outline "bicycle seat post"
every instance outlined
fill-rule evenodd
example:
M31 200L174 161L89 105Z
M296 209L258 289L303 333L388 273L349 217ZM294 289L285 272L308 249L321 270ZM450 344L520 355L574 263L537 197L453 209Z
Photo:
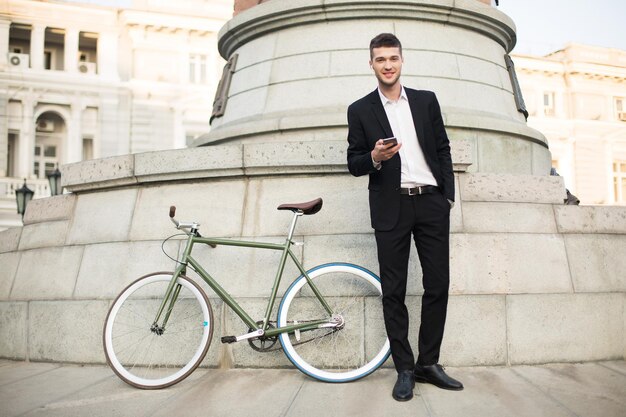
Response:
M293 210L294 215L292 221L287 239L291 242L292 240L295 229L296 224L298 217L303 215L303 212L300 210Z

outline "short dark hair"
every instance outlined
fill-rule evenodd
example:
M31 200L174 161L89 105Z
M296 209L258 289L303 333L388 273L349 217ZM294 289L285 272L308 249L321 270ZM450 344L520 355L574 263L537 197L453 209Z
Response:
M400 55L402 55L402 46L400 40L394 35L390 33L381 33L375 37L371 40L369 50L370 48L370 58L374 57L373 56L373 49L383 47L396 47L400 49Z

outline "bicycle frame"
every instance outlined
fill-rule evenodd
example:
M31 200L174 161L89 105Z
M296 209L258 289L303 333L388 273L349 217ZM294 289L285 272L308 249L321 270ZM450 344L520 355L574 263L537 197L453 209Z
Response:
M296 324L278 328L269 328L269 318L274 306L285 265L289 256L306 279L309 286L330 317L333 316L333 312L321 293L315 285L302 265L292 251L290 246L294 244L292 239L297 219L303 213L295 212L288 236L283 244L246 241L220 238L208 238L197 236L193 229L189 235L179 266L175 271L154 321L154 327L158 323L168 302L169 305L161 326L164 328L169 318L169 314L177 300L181 284L176 284L179 276L185 273L188 266L192 268L211 288L241 319L251 329L262 330L265 337L271 337L298 330L303 331L315 329L322 325L330 322L326 320L319 320ZM204 244L212 246L219 245L272 250L281 250L282 254L261 327L250 316L218 282L211 276L191 254L195 244Z

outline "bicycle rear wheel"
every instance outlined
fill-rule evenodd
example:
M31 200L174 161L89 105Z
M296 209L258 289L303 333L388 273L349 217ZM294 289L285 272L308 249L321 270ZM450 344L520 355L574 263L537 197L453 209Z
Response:
M386 335L382 310L382 292L379 278L371 272L356 265L341 263L319 265L307 272L335 314L339 314L345 323L341 328L325 328L280 334L280 341L285 353L293 364L304 373L316 379L328 382L349 382L366 376L382 365L389 356L390 348ZM308 321L330 319L330 316L313 293L304 276L300 276L287 290L280 305L278 315L278 326L283 327L296 323L304 323Z
M213 330L213 316L209 301L203 290L194 282L184 276L179 276L175 289L179 290L177 301L170 310L168 301L159 322L155 327L154 320L172 277L172 273L159 272L147 275L138 279L123 290L112 305L106 319L103 334L104 349L108 364L120 378L130 385L144 389L156 389L170 386L181 381L194 371L204 358L209 348ZM162 326L163 320L169 312L169 317L166 325Z

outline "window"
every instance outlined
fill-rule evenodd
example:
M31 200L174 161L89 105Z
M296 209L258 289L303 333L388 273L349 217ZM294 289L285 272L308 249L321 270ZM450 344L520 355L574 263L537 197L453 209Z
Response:
M620 97L616 97L615 100L615 106L616 116L618 120L622 121L626 121L626 101L624 98Z
M543 96L543 100L544 114L547 116L554 116L555 112L554 105L554 96L555 96L554 92L544 92Z
M208 59L207 55L195 54L191 54L189 62L189 82L195 84L205 84L208 78L207 74L208 68Z
M93 139L91 138L83 138L83 161L93 159Z
M614 161L613 165L614 179L614 198L616 203L626 203L626 161L623 160L619 161Z

